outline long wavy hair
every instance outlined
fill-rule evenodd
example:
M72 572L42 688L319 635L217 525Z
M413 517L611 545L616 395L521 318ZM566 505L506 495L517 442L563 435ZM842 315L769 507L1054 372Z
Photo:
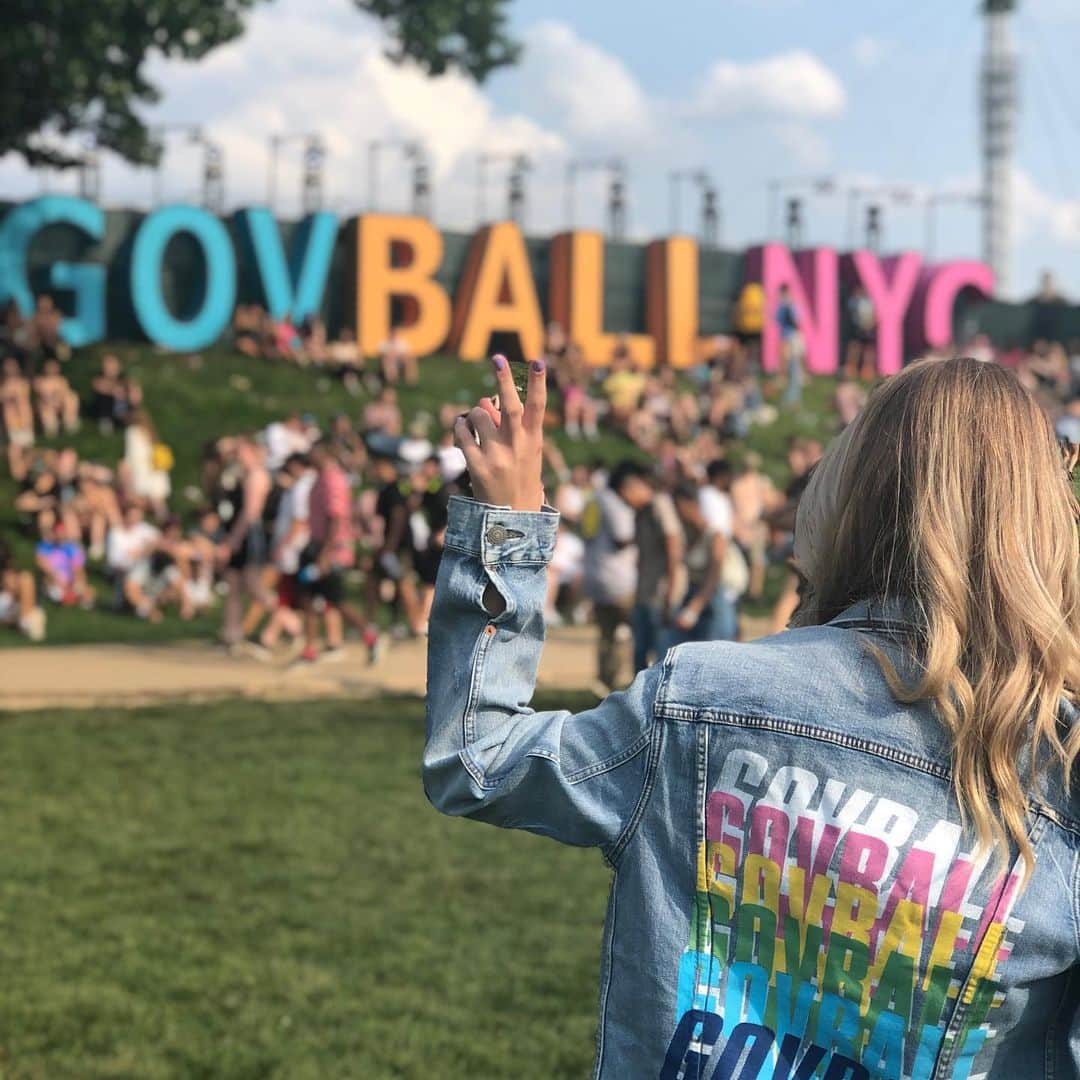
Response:
M904 702L929 701L952 736L952 781L964 820L974 824L980 849L1006 859L1010 839L1022 855L1026 878L1034 865L1025 822L1026 796L1058 761L1067 787L1080 746L1080 723L1069 729L1061 723L1061 699L1071 699L1080 682L1080 568L1078 564L1077 506L1048 417L1014 375L997 365L962 358L917 362L881 384L815 469L797 512L795 553L807 587L798 625L824 624L856 601L892 598L907 601L918 629L912 664L895 665L879 646L871 646L895 699Z

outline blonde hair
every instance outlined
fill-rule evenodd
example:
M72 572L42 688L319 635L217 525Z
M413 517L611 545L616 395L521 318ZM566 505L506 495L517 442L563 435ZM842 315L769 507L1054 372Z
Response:
M920 361L883 383L815 469L798 510L795 552L806 580L807 597L796 621L804 626L827 622L856 601L895 597L908 602L919 629L913 667L905 679L879 646L871 646L894 697L903 702L929 701L952 736L952 781L964 820L974 823L980 851L993 850L1004 861L1011 839L1023 858L1027 876L1034 865L1025 820L1025 781L1033 791L1055 759L1063 767L1066 791L1080 744L1080 723L1067 732L1058 725L1061 699L1072 695L1080 676L1080 574L1078 567L1077 506L1048 417L1014 375L1001 366L965 359Z

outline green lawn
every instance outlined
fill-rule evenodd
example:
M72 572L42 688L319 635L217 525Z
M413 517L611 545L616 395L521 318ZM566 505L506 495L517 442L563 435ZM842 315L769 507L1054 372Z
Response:
M252 360L221 348L195 357L160 352L147 345L112 345L144 389L145 399L161 435L174 451L173 507L188 514L198 506L199 464L203 446L221 434L258 429L292 409L312 413L325 423L338 411L358 416L369 396L349 396L338 381L315 371L273 362ZM173 615L154 627L126 615L55 608L50 610L49 645L88 642L141 642L212 636L219 620L214 615L186 625ZM423 361L420 386L400 390L402 408L408 418L423 410L435 417L441 404L452 401L464 407L495 388L488 366L439 355ZM763 453L768 471L781 483L789 475L784 454L787 437L793 433L830 434L832 378L811 379L804 405L796 411L782 411L775 424L754 429L746 443ZM597 443L569 440L560 432L552 433L571 464L598 459L610 463L627 456L644 456L626 438L606 432ZM123 454L122 434L103 436L91 424L78 433L42 445L74 445L85 458L115 464ZM16 533L13 500L17 489L0 465L0 532L13 543L24 562L31 558L32 542ZM68 377L85 398L89 395L90 382L105 346L97 346L78 352L66 366ZM25 643L15 633L0 631L0 646Z
M423 724L421 703L404 698L373 703L268 704L244 702L138 711L50 712L0 720L0 762L5 843L0 854L3 984L0 994L0 1075L6 1078L339 1078L577 1078L587 1074L593 1051L600 941L608 877L597 852L568 849L527 834L441 817L425 801L418 773Z

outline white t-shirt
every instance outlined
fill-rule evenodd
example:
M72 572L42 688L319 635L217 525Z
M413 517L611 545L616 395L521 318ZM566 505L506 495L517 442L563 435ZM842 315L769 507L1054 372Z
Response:
M458 446L445 446L439 448L438 453L440 464L440 475L445 483L451 483L455 481L465 472L467 465L463 451Z
M272 538L272 547L276 549L283 544L294 521L308 522L310 494L318 474L312 469L300 476L282 497L275 519ZM277 561L278 570L286 574L295 574L299 568L299 555L309 540L309 530L305 528L297 533L293 541L281 548Z
M570 585L579 579L583 573L585 560L585 543L579 536L564 527L559 529L550 564L550 570L559 585Z
M596 602L610 604L629 603L633 598L637 584L638 552L635 542L636 522L634 510L613 491L607 488L596 493L594 502L587 507L584 520L587 540L585 558L585 586L587 595Z
M148 522L143 521L129 527L125 525L116 526L110 529L107 537L106 552L107 565L112 570L122 572L130 571L134 566L148 556L149 549L157 540L160 535L159 530Z
M712 530L726 537L730 538L733 534L734 517L732 500L728 494L719 490L712 485L706 484L699 493L699 504L708 526Z
M282 421L269 424L265 430L265 438L267 454L266 465L271 472L278 471L292 454L305 453L311 448L311 441L306 432L294 430Z

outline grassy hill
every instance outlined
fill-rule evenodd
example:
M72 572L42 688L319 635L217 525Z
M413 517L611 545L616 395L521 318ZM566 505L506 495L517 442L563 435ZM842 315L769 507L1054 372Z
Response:
M130 374L140 381L160 435L173 449L176 461L172 475L174 508L185 514L197 506L198 470L203 445L223 434L260 428L293 409L314 414L323 424L340 411L357 417L370 396L350 396L338 381L318 371L267 361L255 361L223 349L192 356L163 353L148 345L98 346L78 352L66 366L67 375L85 398L103 352L117 351ZM95 641L149 641L213 636L219 623L216 613L187 624L172 616L153 626L125 615L54 608L50 609L49 644ZM452 357L438 356L423 361L420 386L400 388L400 403L407 418L423 410L434 417L447 401L465 407L495 387L486 364L464 363ZM763 453L768 471L781 483L786 479L785 440L794 433L830 436L832 379L813 378L801 409L782 412L775 424L754 429L745 444ZM626 456L643 457L640 451L623 437L606 432L597 443L573 441L558 431L553 434L571 464L599 459L610 463ZM79 433L39 445L74 445L83 457L113 465L123 456L123 433L103 436L89 423ZM33 543L17 532L13 501L17 488L3 468L0 478L0 532L28 559ZM13 633L0 633L0 646L21 642Z

